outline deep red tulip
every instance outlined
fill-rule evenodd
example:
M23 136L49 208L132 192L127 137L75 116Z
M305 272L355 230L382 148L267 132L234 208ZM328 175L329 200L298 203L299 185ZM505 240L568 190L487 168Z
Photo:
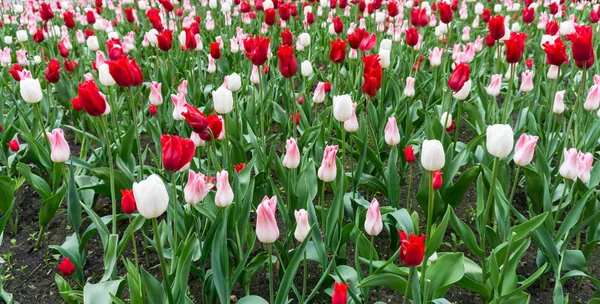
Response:
M342 283L334 282L334 289L332 297L332 304L347 304L348 300L347 290L350 284L348 283Z
M592 9L590 12L590 22L593 24L598 23L600 20L599 16L597 11Z
M388 12L389 16L394 17L398 15L399 14L399 10L397 2L393 1L389 2L388 3Z
M280 72L282 76L286 78L290 78L296 74L298 67L297 61L293 53L294 47L287 45L280 45L280 46L277 52L278 60L278 67Z
M218 138L223 130L223 122L221 118L216 114L212 114L207 117L208 127L206 132L200 133L199 132L199 136L202 140L207 141Z
M382 68L379 62L379 55L375 54L371 54L373 55L363 56L362 58L364 65L363 71L364 81L362 89L363 93L368 95L373 99L381 86L382 76Z
M60 263L57 267L57 268L62 275L64 276L68 276L72 275L75 271L76 270L74 265L70 260L68 257L64 257Z
M170 2L172 1L166 0L161 0L160 2L165 9L166 11L171 12L174 10L174 5Z
M486 46L491 47L495 45L496 41L490 34L486 34Z
M251 35L243 41L245 52L245 56L252 61L253 65L260 66L264 64L268 58L268 51L270 40L269 38L262 37L258 36L254 37Z
M142 84L143 80L142 73L134 58L131 62L126 56L120 59L115 61L108 61L109 68L109 72L117 84L122 87L127 87L138 86Z
M301 114L299 113L294 113L296 114L290 113L290 118L295 125L299 125L300 123Z
M451 75L448 81L449 86L452 91L457 92L461 90L465 83L469 80L470 76L470 66L467 64L461 62L456 66Z
M523 9L522 12L522 19L524 23L528 24L532 23L535 19L535 11L533 7L528 7L530 8Z
M172 46L172 31L170 30L166 30L161 33L157 35L156 35L159 48L163 51L165 51L165 52L170 50Z
M442 179L443 172L439 171L441 170L436 170L438 171L433 172L433 181L432 186L433 190L438 190L441 188L443 181L443 177Z
M310 12L306 15L306 20L308 24L313 24L315 22L315 18L314 13Z
M242 1L240 5L240 10L242 13L246 13L250 12L251 8L251 6L249 2L247 1Z
M427 11L425 8L421 9L417 7L413 7L411 10L410 15L410 22L413 27L419 27L428 25L429 19L427 15Z
M74 60L70 60L66 59L63 63L63 65L66 71L70 73L73 72L74 69L78 67L78 63Z
M571 44L572 54L575 61L585 62L594 56L594 52L592 44L592 36L593 34L591 26L581 25L575 25L575 32L566 36L566 39L570 40Z
M84 109L89 115L94 116L100 116L106 112L107 103L105 98L99 91L97 86L95 82L91 80L88 80L83 83L79 83L78 88L78 99Z
M96 20L94 12L90 10L89 10L87 11L86 12L86 17L88 24L92 25L95 24Z
M242 163L234 165L233 166L234 168L237 173L239 173L245 168L246 164L247 163Z
M61 57L66 58L69 56L69 49L65 46L63 42L61 41L57 46L59 53Z
M563 64L568 62L568 56L566 52L566 46L560 38L556 38L553 43L548 42L548 41L543 44L543 49L546 54L546 62L552 65L559 66Z
M133 23L135 21L135 17L133 12L133 8L125 8L124 11L125 11L126 19L129 23Z
M47 21L51 20L54 16L54 14L50 5L44 2L43 1L40 5L40 18L41 16L42 20Z
M264 15L265 13L264 20L264 21L267 25L272 26L275 22L276 17L276 13L274 9L272 8L268 8L270 9L265 10Z
M220 58L221 56L220 43L216 42L211 42L209 46L210 50L210 54L212 58L216 60Z
M558 13L558 9L559 7L557 3L556 2L552 2L549 6L550 10L550 12L553 16L554 15Z
M292 32L288 29L286 28L285 30L281 32L281 36L282 44L285 45L292 46L294 42L293 40L293 36Z
M78 97L75 97L70 100L70 101L72 105L73 110L77 112L81 111L83 108L83 107Z
M159 10L154 8L153 8L146 10L146 16L148 20L149 20L153 27L155 29L159 32L162 32L164 29L164 25L163 27L162 23Z
M405 266L417 266L421 264L424 257L425 248L424 241L427 235L416 236L411 232L408 238L403 230L398 232L400 239L401 243L400 248L400 258Z
M290 8L288 3L283 3L285 4L280 4L278 8L279 14L280 19L285 21L289 20L291 15Z
M15 153L19 151L20 147L18 141L15 139L12 140L7 143L7 144L10 150Z
M325 92L330 92L331 90L331 83L329 82L325 82L324 84L324 88Z
M525 40L528 35L522 32L517 33L512 32L509 39L505 40L506 48L506 61L509 63L518 63L522 58L524 51L525 44Z
M188 50L195 50L197 46L197 43L195 37L194 31L192 27L184 27L183 29L185 33L185 49Z
M346 54L346 42L345 40L343 41L338 37L336 41L330 41L331 46L330 51L330 60L335 63L341 63L344 61Z
M44 35L43 30L39 29L38 28L33 36L33 40L37 43L40 43L45 40L43 39L45 38ZM60 49L59 50L60 52ZM68 51L67 52L68 54Z
M440 2L437 7L439 10L440 21L443 23L447 24L451 22L453 18L453 12L449 4L445 2Z
M207 132L208 125L208 121L206 116L200 111L196 108L188 104L186 104L187 111L181 114L185 117L187 124L197 133L200 134Z
M188 164L189 164L193 157L195 152L195 146L192 140L187 138L182 139L178 136L162 134L160 139L163 151L162 154L163 165L166 170L173 171L178 171Z
M65 26L70 29L74 28L76 26L75 21L73 16L73 12L68 11L68 12L63 13L63 18Z
M505 29L504 18L502 15L498 15L494 17L493 17L489 20L488 27L490 34L495 40L499 40L504 37L505 33Z
M408 163L412 163L416 161L416 158L414 154L414 150L413 147L409 145L410 146L406 146L403 150L405 158L405 161Z
M592 67L595 61L595 57L593 55L589 60L585 61L576 61L576 65L581 69L587 70L591 67ZM585 66L584 64L585 62Z
M370 35L364 29L358 28L355 31L347 36L348 43L352 49L357 49L359 48L362 41L364 39Z
M332 20L334 27L334 31L338 34L342 33L344 26L342 22L340 16L336 17Z
M418 42L419 35L418 33L418 29L414 27L406 30L405 34L406 36L406 44L412 47L414 47Z
M148 108L150 114L154 116L157 115L158 111L157 112L157 107L154 105L149 105Z
M21 71L22 71L22 67L18 64L14 64L8 71L11 75L15 81L20 81L21 79L21 78L18 72Z
M49 82L54 83L58 82L58 81L60 77L60 71L61 71L60 67L60 63L55 59L50 59L50 64L48 65L46 70L44 74L44 78Z
M487 8L483 10L482 15L482 21L486 23L488 23L489 22L491 17L492 11L492 10Z
M135 198L133 194L133 190L120 190L122 195L121 204L121 209L123 213L127 214L131 214L135 212L137 208L136 207L136 203Z

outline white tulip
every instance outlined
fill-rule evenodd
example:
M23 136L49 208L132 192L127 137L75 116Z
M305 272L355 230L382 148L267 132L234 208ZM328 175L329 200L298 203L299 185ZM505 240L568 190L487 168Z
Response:
M232 92L228 89L220 86L217 90L212 92L213 100L213 105L216 112L220 114L227 114L231 112L233 108L233 99Z
M105 86L110 86L108 87L115 85L116 83L109 71L109 65L107 64L103 64L98 67L98 70L100 83L104 85Z
M86 42L88 49L95 52L96 51L99 49L99 45L98 38L95 36L89 36Z
M241 78L239 74L235 73L228 75L228 80L227 87L230 91L234 92L238 91L241 87Z
M24 78L26 79L21 79L20 84L20 90L21 96L25 102L30 103L37 103L41 101L43 97L41 86L39 80L31 78Z
M494 125L488 126L486 134L486 147L488 152L492 155L500 158L508 156L512 151L514 144L514 134L512 129L509 125L499 124Z
M334 118L340 122L345 122L351 117L352 113L352 100L349 94L344 95L336 96L333 97L333 112Z
M137 182L133 184L133 193L139 213L145 218L150 219L158 217L164 213L168 207L169 197L164 183L158 175L153 174L144 180L138 183Z
M313 70L311 62L307 60L306 60L301 63L301 73L304 77L308 77L312 75L313 74Z
M424 140L422 144L421 153L421 164L424 169L428 171L435 171L439 170L443 168L445 164L445 154L443 146L439 140Z
M26 42L28 39L28 35L26 31L24 30L18 30L16 33L17 41L22 42Z

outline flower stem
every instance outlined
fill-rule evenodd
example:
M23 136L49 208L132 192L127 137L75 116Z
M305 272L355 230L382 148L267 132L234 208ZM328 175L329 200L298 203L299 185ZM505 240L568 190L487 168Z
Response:
M167 266L163 255L162 246L158 229L157 219L153 217L152 221L155 241L161 267L164 283L164 287L167 294L168 299L168 303L175 304L172 293L170 280L167 271Z
M303 270L303 284L301 300L299 303L304 303L304 299L306 298L307 278L307 270L308 272L307 265L307 254L305 249L304 251Z
M409 276L408 274L407 282L404 295L403 304L405 304L407 303L408 295L410 288L410 284L412 280L414 274L415 266L410 266L409 269Z
M173 225L173 241L174 239L173 248L173 252L175 255L177 242L178 228L177 224L178 220L178 209L177 190L176 185L177 185L175 173L175 171L172 171L171 173L172 189L173 187L174 204Z
M267 244L268 252L268 256L269 276L269 287L270 299L270 303L276 303L274 302L273 285L273 278L272 259L272 245L270 242L269 244Z
M140 143L140 135L138 130L137 119L137 110L136 105L134 99L133 93L131 88L129 88L130 98L130 103L132 114L132 123L134 127L134 131L136 135L136 143L138 147L139 151L138 150L139 172L138 181L139 181L143 180L144 176L143 177L144 167L144 161L142 158L142 147Z
M133 230L132 219L131 215L128 216L129 220L129 224L132 230L132 242L134 251L134 255L136 268L138 271L139 273L139 263L137 247L135 235L135 231Z
M112 234L117 234L116 223L116 205L115 188L114 173L113 160L111 150L111 145L108 131L105 119L102 115L100 118L101 125L104 132L106 143L106 151L108 158L108 162L110 181L110 186L112 206Z
M490 182L490 187L488 196L484 210L483 217L480 222L480 229L481 248L483 251L483 258L481 259L482 267L482 277L484 281L483 283L485 284L485 277L487 272L486 257L486 232L487 222L489 218L489 213L493 206L494 202L493 198L495 190L495 185L497 177L499 164L499 158L495 156L494 161L492 179Z

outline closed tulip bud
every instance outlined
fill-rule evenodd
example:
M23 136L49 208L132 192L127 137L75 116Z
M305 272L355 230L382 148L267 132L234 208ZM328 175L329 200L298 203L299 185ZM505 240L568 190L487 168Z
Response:
M131 214L135 212L137 210L136 203L134 195L133 190L120 190L122 195L121 204L121 209L123 213L127 214Z
M367 234L371 236L376 236L382 231L383 225L381 215L379 202L374 198L371 202L368 208L365 221L364 227Z
M308 219L308 213L306 210L302 209L301 210L295 211L294 210L294 214L296 219L296 228L294 234L294 236L298 242L303 242L308 235L308 233L310 229L310 227Z
M521 80L520 92L528 92L532 91L534 87L533 80L533 72L528 70L521 74L522 79Z
M443 177L442 179L443 171L442 173L439 169L438 171L433 172L433 177L432 175L433 180L432 185L433 190L439 190L441 187L443 183Z
M443 146L439 140L424 140L422 144L421 153L421 164L424 169L428 171L435 171L439 170L443 168L445 164L445 154Z
M37 103L41 101L43 97L41 86L39 80L31 78L24 78L22 77L20 83L19 81L20 86L20 90L21 96L24 101L28 103Z
M395 117L389 117L384 132L384 137L385 141L389 146L393 146L397 145L400 141L400 135L399 131Z
M51 132L46 132L46 134L51 146L51 160L56 163L64 163L69 159L70 155L70 148L64 137L63 130L57 128Z
M20 150L20 146L18 140L16 139L14 139L7 143L7 145L11 151L15 153L19 151Z
M356 110L357 104L353 102L352 107L352 114L350 118L344 122L344 128L346 131L351 133L357 131L359 127L358 121L356 115Z
M568 149L570 150L565 150L563 156L564 160L559 170L560 175L565 179L574 180L576 179L579 173L579 164L578 153L575 148Z
M379 61L382 68L388 68L391 62L390 55L390 50L382 49L379 52Z
M565 110L564 99L565 90L561 90L563 91L557 91L554 98L553 109L553 113L558 114L562 114L564 111Z
M17 41L20 42L26 42L28 40L28 36L26 31L24 30L18 30L16 33Z
M228 76L227 88L231 91L233 92L237 92L241 87L241 78L239 74L237 73L233 73Z
M578 155L578 176L577 176L584 184L588 182L591 176L591 168L594 159L592 154L588 152L589 153L585 153L579 152Z
M224 170L216 174L216 181L217 179L216 185L215 204L219 207L223 208L229 206L233 202L234 198L234 194L230 185L228 178L228 172Z
M509 155L513 149L514 137L513 131L510 125L496 124L487 127L486 144L487 151L492 155L499 158L505 157Z
M260 242L270 244L275 242L279 236L279 231L276 220L275 216L277 208L277 197L275 196L269 199L266 195L262 201L259 205L256 211L257 215L256 230L256 235Z
M520 166L526 166L530 164L534 155L536 144L539 136L530 136L526 134L522 134L517 143L515 147L515 151L513 159L515 163Z
M450 113L445 112L441 115L440 120L440 122L444 128L444 129L448 129L451 126L452 122L452 114Z
M559 67L554 65L550 65L549 69L548 70L547 77L550 79L554 80L558 78Z
M205 175L201 173L196 173L190 169L188 177L188 181L184 189L184 194L185 200L188 204L195 205L204 199L209 192L213 187L212 183L207 182L207 179Z
M494 74L492 76L490 84L486 88L486 92L491 96L498 96L500 93L502 82L502 74Z
M76 270L75 266L74 265L70 260L68 257L64 257L60 263L57 267L62 276L69 276L73 274Z
M347 290L350 284L350 283L341 283L335 282L334 283L334 289L332 297L332 304L347 304L348 301Z
M98 38L95 36L89 36L87 39L86 44L89 50L96 52L99 48L99 45Z
M282 162L283 166L289 169L292 169L297 168L300 162L300 153L296 142L294 138L291 138L286 141L286 153Z
M8 45L12 44L13 43L13 39L12 36L5 36L4 39L4 43Z
M587 97L583 106L585 110L592 111L598 109L600 106L600 85L593 85L588 92L588 93Z
M165 212L168 206L169 200L169 196L164 183L158 175L153 174L139 183L135 182L133 185L133 192L137 207L139 212L144 218L149 219L157 218Z
M334 118L340 122L344 122L349 119L352 113L352 100L349 94L337 96L333 96L333 112Z
M403 92L404 96L410 97L414 96L415 92L414 87L415 83L415 79L416 78L408 76L406 80L406 85Z
M187 166L188 166L194 155L195 151L195 144L189 139L182 139L178 136L175 136L163 134L160 138L163 151L162 155L163 165L166 170L171 171L178 171Z
M217 90L212 92L213 99L213 103L215 111L220 114L227 114L231 112L233 108L233 99L232 92L228 89L221 86Z
M152 105L158 106L162 104L163 102L162 92L161 90L162 84L153 81L150 85L150 91L149 100Z
M306 60L301 63L301 72L304 77L308 77L312 75L313 74L313 70L311 62L307 60Z
M337 172L336 161L336 155L338 150L338 146L327 146L324 152L323 159L321 166L318 170L318 178L325 182L330 182L334 180L336 176Z
M105 86L112 86L116 84L115 80L114 80L109 71L109 65L107 64L103 64L98 67L98 70L100 83L104 85Z

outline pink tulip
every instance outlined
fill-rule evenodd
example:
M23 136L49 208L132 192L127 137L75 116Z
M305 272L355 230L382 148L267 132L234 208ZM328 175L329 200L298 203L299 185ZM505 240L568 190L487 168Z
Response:
M47 136L51 146L51 160L56 163L64 163L69 159L70 155L70 148L64 137L63 130L57 128L51 132L46 132Z
M557 91L555 95L553 106L553 113L558 114L562 114L565 109L564 100L565 89L561 91Z
M584 109L591 111L598 109L600 106L600 85L593 85L588 92L588 94L586 100L584 104Z
M578 167L579 165L578 151L574 148L572 148L564 151L564 160L559 170L561 176L566 179L575 180L579 173Z
M377 42L377 39L376 34L372 34L372 35L367 37L363 39L362 40L359 46L359 49L363 52L367 52L372 48L374 47Z
M12 62L11 53L11 49L7 47L0 51L0 62L2 66L9 66Z
M178 92L184 94L184 95L188 93L188 88L187 90L188 82L187 80L183 80L179 85L178 88Z
M364 226L366 233L371 236L375 236L379 234L382 230L383 226L380 209L380 206L377 200L374 197L367 211L366 218Z
M595 85L599 85L600 83L600 75L594 75L593 80Z
M325 83L323 82L318 82L318 83L313 94L313 102L316 103L323 103L326 94L325 89Z
M96 66L99 67L105 64L106 64L106 59L105 55L102 51L98 50L97 52L96 50Z
M150 93L149 100L152 105L158 106L162 104L163 102L162 94L161 90L162 84L153 81L150 85Z
M260 79L258 66L254 65L253 64L252 74L251 72L250 80L253 84L257 84L260 83Z
M410 97L414 96L415 92L414 86L415 84L415 78L410 76L406 78L406 85L403 92L404 96Z
M357 103L353 103L352 106L352 113L349 119L344 122L344 128L346 131L351 133L357 131L359 127L358 121L356 115L356 111Z
M286 141L286 153L282 162L283 166L289 169L292 169L297 168L300 162L300 154L295 138L291 138Z
M17 59L18 63L23 66L28 64L29 63L27 58L27 54L25 50L18 50L16 51Z
M515 149L514 157L513 159L516 164L520 166L526 166L531 163L532 159L534 155L536 144L539 136L530 136L526 134L522 134L517 143Z
M91 73L87 73L83 75L84 79L84 81L94 81L94 78L92 74Z
M224 170L216 174L216 185L215 204L219 207L223 208L229 206L233 202L234 198L234 194L230 185L228 178L228 171Z
M589 181L590 177L590 173L592 164L594 159L592 154L588 152L586 153L579 152L578 155L578 176L577 176L583 183L587 183Z
M333 181L336 177L337 172L336 161L336 154L338 150L338 145L334 146L327 146L324 153L321 167L318 170L318 178L325 182L329 182Z
M301 242L305 241L304 240L307 236L310 229L310 227L308 219L308 213L306 210L302 209L298 211L294 211L294 213L296 220L296 228L294 233L294 237L295 237L297 241Z
M213 184L207 182L205 174L200 173L196 173L190 169L189 174L188 181L184 189L185 200L188 204L195 205L204 199L209 192L213 188Z
M502 74L495 74L493 75L492 76L491 81L489 85L486 89L486 92L491 96L498 96L500 92L502 83Z
M384 138L387 144L391 146L393 146L397 145L400 141L400 136L395 117L389 117L385 129L384 134Z
M270 244L275 242L279 236L279 231L275 217L276 212L277 208L277 200L276 195L269 199L266 195L262 201L259 205L256 212L257 213L256 232L257 237L262 243L266 243Z
M522 72L521 77L521 82L520 91L523 92L528 92L532 91L534 87L533 82L533 72L529 70L524 71L526 72Z
M176 94L178 95L171 94L171 98L174 104L173 115L173 119L178 121L185 120L185 118L182 114L182 113L187 112L187 107L185 106L187 103L185 95L181 93Z

